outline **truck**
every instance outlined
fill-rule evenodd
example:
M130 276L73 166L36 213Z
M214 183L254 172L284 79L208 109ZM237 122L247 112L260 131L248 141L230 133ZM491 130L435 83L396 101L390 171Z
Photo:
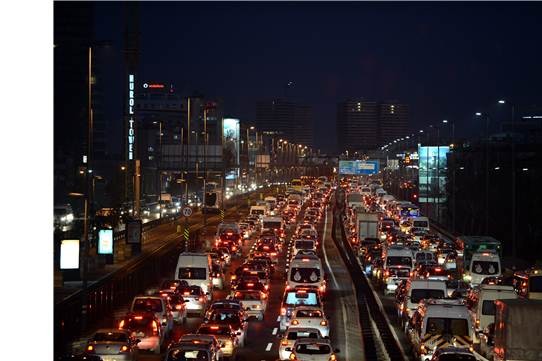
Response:
M378 229L379 217L378 213L372 213L361 211L356 212L356 218L355 229L359 244L367 238L373 238L378 239Z
M363 197L361 193L349 193L347 196L347 201L348 207L353 208L357 206L363 206L364 202L363 201Z
M495 301L494 345L493 350L494 361L537 361L542 360L542 334L539 327L542 323L542 300L511 299Z

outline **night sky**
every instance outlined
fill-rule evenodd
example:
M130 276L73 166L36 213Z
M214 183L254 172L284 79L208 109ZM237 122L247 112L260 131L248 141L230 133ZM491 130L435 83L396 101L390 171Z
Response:
M497 99L504 97L515 102L521 110L535 104L542 105L542 58L541 35L542 3L307 3L185 3L148 3L141 3L140 20L141 41L140 80L172 81L184 96L196 89L207 96L224 98L226 114L253 121L255 117L255 102L260 99L284 96L284 84L292 80L295 84L289 94L295 99L313 106L316 129L316 145L331 151L335 146L336 103L349 97L363 97L368 100L392 100L410 104L410 128L414 129L446 119L455 120L457 134L472 135L481 129L471 115L476 111L487 111L493 114L496 129L498 120L505 120L510 110L496 104ZM120 49L122 45L123 22L121 4L96 3L96 35L99 40L111 40ZM122 103L111 102L111 114L122 114ZM111 86L122 94L122 81Z

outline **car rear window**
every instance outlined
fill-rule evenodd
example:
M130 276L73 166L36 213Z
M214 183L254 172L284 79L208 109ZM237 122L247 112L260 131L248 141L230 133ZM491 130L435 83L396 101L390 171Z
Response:
M305 318L322 318L322 312L319 310L298 310L296 314L296 317Z
M161 312L163 311L161 299L145 298L139 298L135 300L132 311L137 312Z
M298 331L289 331L286 338L289 340L296 340L299 338L312 338L316 339L319 338L318 332Z
M111 332L103 333L99 332L101 333L96 333L93 338L93 341L99 342L103 341L120 342L127 342L128 338L126 334L122 332Z
M330 346L326 344L321 344L315 343L313 344L298 344L296 347L296 353L312 355L321 355L330 354L331 350Z
M319 306L319 302L317 296L315 292L308 292L304 293L294 292L288 292L285 296L284 303L288 305L294 305L292 306L300 305Z

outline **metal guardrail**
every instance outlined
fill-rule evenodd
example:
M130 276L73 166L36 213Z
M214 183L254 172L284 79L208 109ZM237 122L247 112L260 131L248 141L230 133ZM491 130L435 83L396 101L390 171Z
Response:
M377 337L381 340L388 357L390 361L406 361L407 358L386 317L383 310L379 305L373 292L357 260L357 258L349 242L343 241L347 239L341 219L344 209L344 200L339 203L336 196L336 210L338 214L334 216L334 222L332 232L332 237L337 247L342 258L350 273L356 292L363 342L364 342L365 360L370 361L379 361L381 357L377 343ZM378 333L373 330L373 320Z

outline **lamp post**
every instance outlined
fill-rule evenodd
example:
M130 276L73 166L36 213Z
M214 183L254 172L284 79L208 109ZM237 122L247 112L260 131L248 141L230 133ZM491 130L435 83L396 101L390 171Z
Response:
M511 107L512 134L511 138L512 154L512 179L511 183L512 203L512 254L515 258L517 254L517 248L516 229L517 225L516 194L516 151L514 135L515 133L515 104L512 103L503 99L498 101L498 104L509 104Z
M451 124L452 134L450 147L454 153L454 163L452 171L452 201L453 205L452 210L452 232L455 233L456 217L456 192L455 188L456 174L456 166L455 161L456 163L455 146L455 122L452 120ZM443 124L449 124L450 122L447 120L442 120Z
M489 115L479 112L474 115L481 118L485 118L485 231L486 235L488 234L489 220L489 133L488 127L489 125Z
M159 217L161 220L162 216L162 196L161 198L162 190L162 180L160 167L162 158L162 135L163 137L162 128L162 121L153 121L153 124L158 124L159 126L159 160L156 161L157 167L157 175L158 187L159 198L158 196L159 202Z

